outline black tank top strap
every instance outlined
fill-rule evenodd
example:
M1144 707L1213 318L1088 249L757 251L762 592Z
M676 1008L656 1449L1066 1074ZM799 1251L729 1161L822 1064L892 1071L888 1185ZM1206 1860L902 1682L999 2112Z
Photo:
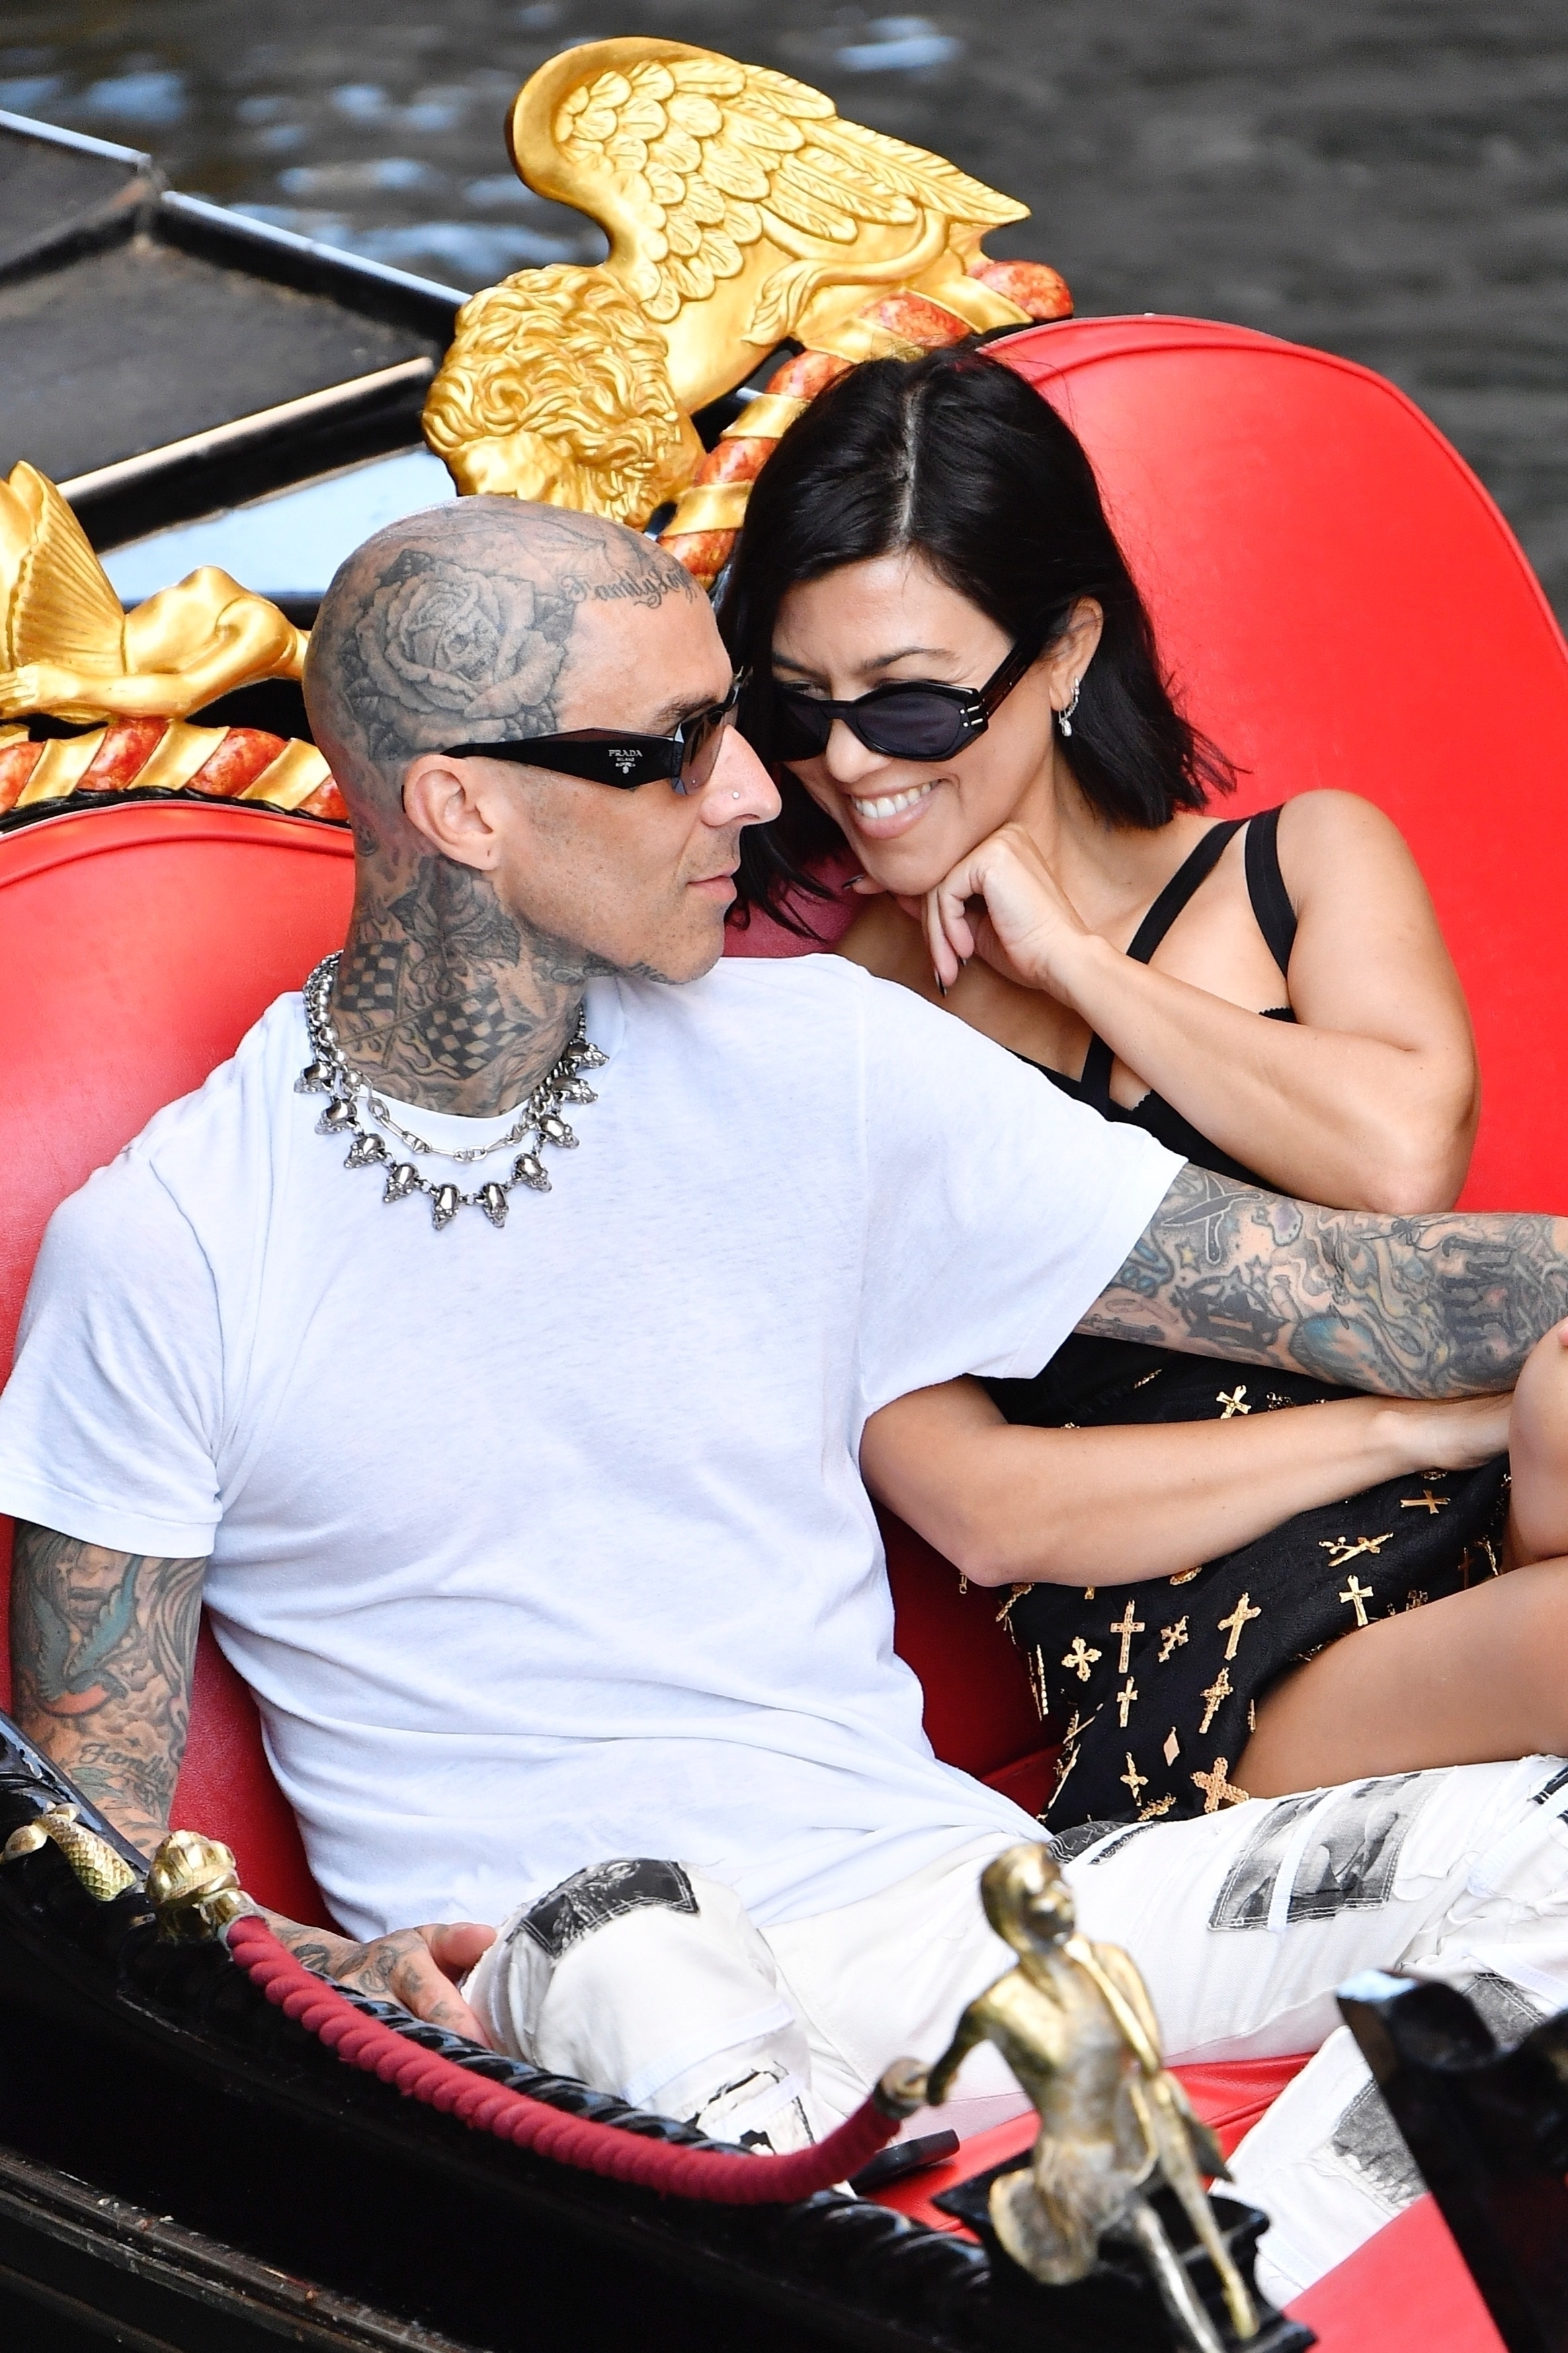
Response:
M1200 839L1153 902L1125 952L1132 960L1147 964L1175 921L1215 866L1230 840L1246 820L1234 818L1213 826ZM1096 1034L1091 1039L1079 1081L1084 1098L1103 1113L1110 1110L1110 1082L1114 1058L1111 1049Z
M1278 855L1278 828L1282 807L1277 807L1254 817L1247 825L1245 850L1246 875L1251 906L1261 934L1282 975L1287 975L1297 930L1297 916L1283 881Z

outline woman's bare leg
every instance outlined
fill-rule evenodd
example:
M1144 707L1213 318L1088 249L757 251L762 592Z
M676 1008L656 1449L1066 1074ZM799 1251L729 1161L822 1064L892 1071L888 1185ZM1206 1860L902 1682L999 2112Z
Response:
M1568 1558L1535 1564L1343 1637L1274 1687L1258 1706L1258 1726L1231 1778L1254 1796L1271 1796L1377 1774L1568 1750Z
M1277 1685L1258 1706L1258 1728L1237 1768L1237 1781L1255 1796L1275 1795L1375 1773L1507 1758L1531 1753L1568 1754L1568 1324L1562 1324L1539 1342L1520 1378L1510 1430L1512 1494L1506 1556L1511 1574L1344 1637Z

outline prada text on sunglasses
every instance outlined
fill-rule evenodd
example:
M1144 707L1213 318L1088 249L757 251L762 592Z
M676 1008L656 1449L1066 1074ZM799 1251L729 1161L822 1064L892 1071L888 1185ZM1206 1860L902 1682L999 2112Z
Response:
M881 756L931 763L953 757L985 732L992 715L1026 672L1041 649L1034 636L1020 641L986 681L977 689L920 681L886 683L852 701L834 702L773 679L774 717L768 748L773 757L786 763L817 758L826 751L833 723L841 720L863 744Z
M678 793L689 794L702 790L710 779L725 731L734 719L742 681L736 679L724 701L686 718L669 736L652 736L593 727L538 737L469 743L446 748L446 757L494 759L537 767L618 788L634 789L658 777L669 780Z

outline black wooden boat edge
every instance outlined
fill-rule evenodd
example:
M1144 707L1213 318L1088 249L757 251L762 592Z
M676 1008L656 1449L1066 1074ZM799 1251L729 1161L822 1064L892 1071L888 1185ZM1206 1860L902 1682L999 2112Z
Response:
M395 450L423 447L420 416L428 385L452 335L466 292L331 247L168 187L151 155L20 115L0 111L0 134L119 164L128 177L102 199L44 227L0 263L0 286L46 275L95 252L142 236L226 270L328 301L343 311L405 330L425 344L425 354L333 384L63 480L59 485L96 549L105 548Z

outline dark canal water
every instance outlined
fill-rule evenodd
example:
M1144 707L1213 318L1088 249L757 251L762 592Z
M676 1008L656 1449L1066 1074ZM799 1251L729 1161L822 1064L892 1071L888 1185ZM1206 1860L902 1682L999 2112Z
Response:
M1514 523L1562 611L1568 610L1568 12L1559 0L994 0L908 16L806 0L5 0L0 8L0 105L154 151L174 185L466 289L531 261L598 257L597 233L521 189L510 172L500 127L505 105L526 74L565 43L622 32L656 31L780 67L826 89L845 113L936 149L1033 207L1033 220L990 240L991 250L1047 258L1065 272L1084 312L1163 309L1237 321L1356 357L1392 376L1428 409L1481 473Z

